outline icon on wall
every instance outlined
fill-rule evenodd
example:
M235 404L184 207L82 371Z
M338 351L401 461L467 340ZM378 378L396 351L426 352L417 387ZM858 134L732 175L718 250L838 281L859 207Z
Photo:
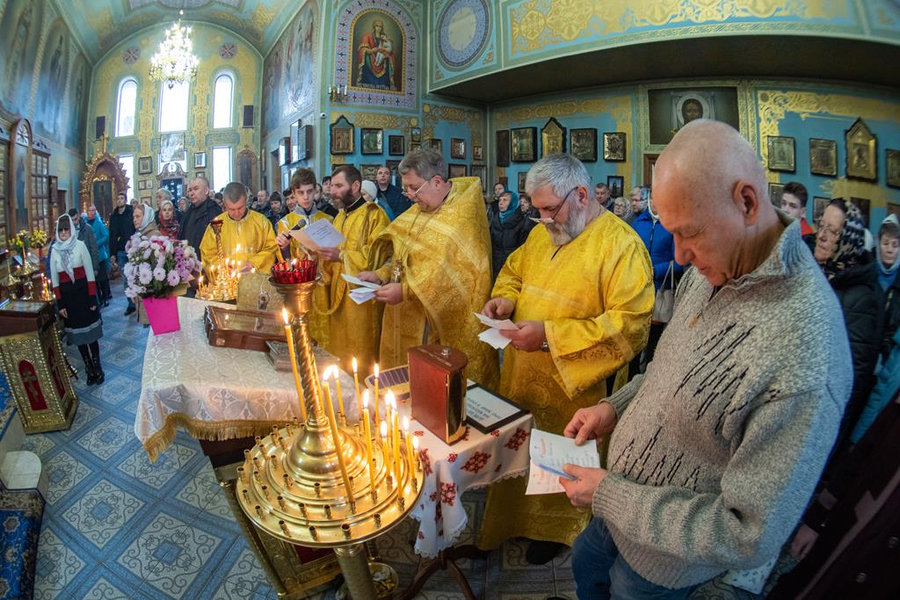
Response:
M581 128L570 130L570 149L572 156L583 162L596 162L598 154L597 151L597 129L593 128Z
M534 127L526 127L522 128L516 128L511 130L512 140L512 162L532 162L536 161L537 129Z
M886 184L893 187L900 187L900 150L887 149L886 152Z
M510 164L510 130L496 130L496 167L508 167Z
M565 152L566 148L566 129L552 116L541 130L541 156L544 157L553 154Z
M847 158L846 173L847 177L871 181L877 181L876 138L862 119L858 118L854 124L845 133L846 152Z
M768 169L772 171L795 172L795 141L793 137L779 136L768 136L767 143Z
M152 174L153 167L152 166L152 156L145 156L143 157L139 157L138 162L138 174L143 175Z
M368 155L383 154L383 130L376 128L361 128L361 154Z
M610 191L610 197L615 198L622 197L624 188L624 176L607 176L607 185Z
M465 139L457 138L451 138L450 145L450 157L454 159L466 159L466 154Z
M405 137L402 135L389 135L389 156L403 156L405 153Z
M622 132L603 133L603 157L605 161L621 162L626 160L626 134Z
M833 140L810 138L809 143L810 171L812 174L828 176L837 176L837 161L836 142Z
M332 155L351 154L354 152L354 143L355 127L343 114L341 117L330 126L331 147L330 151Z

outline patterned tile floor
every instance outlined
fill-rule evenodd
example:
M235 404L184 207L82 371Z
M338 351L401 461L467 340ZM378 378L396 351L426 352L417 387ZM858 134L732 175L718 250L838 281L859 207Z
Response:
M80 402L75 421L69 431L26 436L25 448L39 454L50 479L38 557L35 599L206 599L269 600L277 597L239 531L213 473L196 440L182 432L157 462L151 465L133 430L142 372L143 352L149 331L123 315L125 303L120 291L103 314L105 336L100 342L102 360L107 378L103 386L85 386L83 377L74 383ZM531 567L524 562L525 543L515 539L483 559L460 562L477 597L488 599L541 600L552 594L575 599L574 587L567 553L544 567ZM408 585L422 559L410 549L416 530L415 522L406 522L378 541L382 557L399 572L402 587ZM446 571L434 575L419 597L432 600L453 600L463 597ZM483 494L468 494L464 498L471 521L461 541L472 541L483 510ZM83 374L83 365L76 347L67 347L70 362ZM333 597L333 591L317 595L316 599Z

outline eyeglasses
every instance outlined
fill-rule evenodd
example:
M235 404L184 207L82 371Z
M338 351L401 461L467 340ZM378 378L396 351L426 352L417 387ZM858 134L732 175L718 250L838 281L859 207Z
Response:
M832 239L838 238L841 234L841 231L836 231L832 228L826 225L821 221L819 221L818 226L818 233L821 233Z
M413 192L409 192L409 186L404 191L400 192L406 197L411 199L415 196L424 188L427 183L429 183L430 179L429 180L425 180L421 186Z
M555 218L573 191L575 191L579 188L576 186L569 191L558 205L553 211L551 217L529 217L532 222L544 224L549 224L554 222Z

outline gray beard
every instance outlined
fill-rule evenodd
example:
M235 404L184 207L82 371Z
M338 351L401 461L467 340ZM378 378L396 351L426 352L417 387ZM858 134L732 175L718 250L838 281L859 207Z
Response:
M562 224L554 223L545 225L550 235L553 244L559 246L565 245L575 239L586 228L588 208L581 208L576 204L571 204L567 222Z

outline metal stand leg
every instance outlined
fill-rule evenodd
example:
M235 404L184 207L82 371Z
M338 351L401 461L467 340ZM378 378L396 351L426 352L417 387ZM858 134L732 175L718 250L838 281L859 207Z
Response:
M365 544L360 543L347 546L333 548L346 582L348 591L353 600L375 600L376 596L374 584L366 557Z

